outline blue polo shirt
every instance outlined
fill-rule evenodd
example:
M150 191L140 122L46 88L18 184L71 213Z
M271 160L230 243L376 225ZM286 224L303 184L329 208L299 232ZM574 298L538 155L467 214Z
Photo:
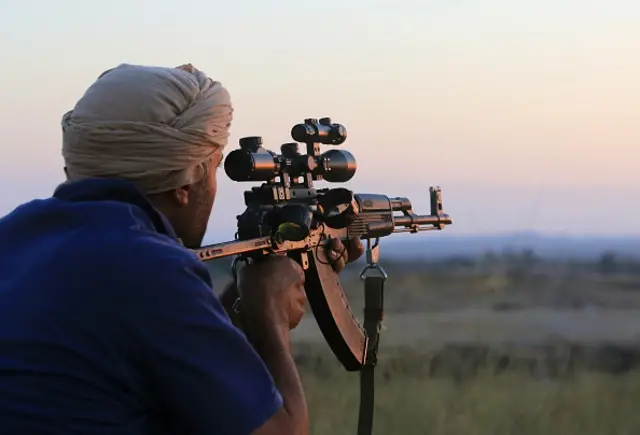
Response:
M214 293L207 269L191 252L180 245L169 223L132 185L124 181L92 179L59 186L51 198L27 202L0 220L0 435L80 434L91 435L191 434L196 435L248 434L268 420L282 405L282 400L264 363L240 331L233 326Z

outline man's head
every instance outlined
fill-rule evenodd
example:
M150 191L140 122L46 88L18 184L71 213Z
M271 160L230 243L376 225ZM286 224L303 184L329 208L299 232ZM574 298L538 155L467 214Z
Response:
M228 91L189 64L174 68L152 67L124 64L104 72L89 88L71 111L65 114L62 119L63 141L63 154L68 182L89 178L115 178L129 180L138 187L169 220L186 247L194 248L200 245L206 229L216 193L216 170L222 159L222 152L227 143L233 110Z

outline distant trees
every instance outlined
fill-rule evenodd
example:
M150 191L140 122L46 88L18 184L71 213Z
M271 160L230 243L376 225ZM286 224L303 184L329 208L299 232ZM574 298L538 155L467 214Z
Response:
M617 273L617 257L615 253L610 251L607 251L602 254L599 259L598 264L598 269L601 274L606 275L611 275Z
M599 258L597 265L598 272L603 275L624 274L640 274L640 261L636 259L632 258L623 257L612 251L605 251Z

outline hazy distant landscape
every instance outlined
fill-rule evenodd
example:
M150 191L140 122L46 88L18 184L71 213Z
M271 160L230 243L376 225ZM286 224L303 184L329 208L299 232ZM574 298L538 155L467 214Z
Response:
M538 255L546 258L583 259L594 259L600 257L603 253L612 252L624 257L640 258L640 236L636 235L605 236L591 235L553 235L530 232L524 232L501 234L469 235L457 236L445 231L417 235L399 235L384 239L382 243L383 258L392 259L421 258L432 259L441 256L477 256L492 252L532 250Z
M519 234L500 237L444 237L420 237L421 244L396 240L382 245L382 263L389 275L385 301L387 314L379 364L375 434L519 434L607 435L640 433L640 417L632 409L640 398L640 238L567 238ZM358 397L358 375L344 372L327 348L311 313L294 332L295 352L309 398L314 434L354 434L357 421ZM342 272L342 282L356 315L360 315L363 303L362 288L358 275L364 263L362 259ZM219 288L229 279L227 260L210 263L212 273Z

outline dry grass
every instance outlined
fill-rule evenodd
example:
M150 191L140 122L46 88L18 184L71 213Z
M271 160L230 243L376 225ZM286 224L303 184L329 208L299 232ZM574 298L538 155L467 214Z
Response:
M450 378L435 378L407 373L406 370L384 368L384 362L377 380L376 402L377 406L374 428L374 434L485 435L635 435L640 433L640 414L636 411L640 398L640 372L631 372L620 376L582 371L561 380L537 380L522 372L508 372L497 376L488 371L464 382L457 382ZM329 369L301 368L311 414L312 434L356 434L359 393L357 373L344 373L333 363Z

